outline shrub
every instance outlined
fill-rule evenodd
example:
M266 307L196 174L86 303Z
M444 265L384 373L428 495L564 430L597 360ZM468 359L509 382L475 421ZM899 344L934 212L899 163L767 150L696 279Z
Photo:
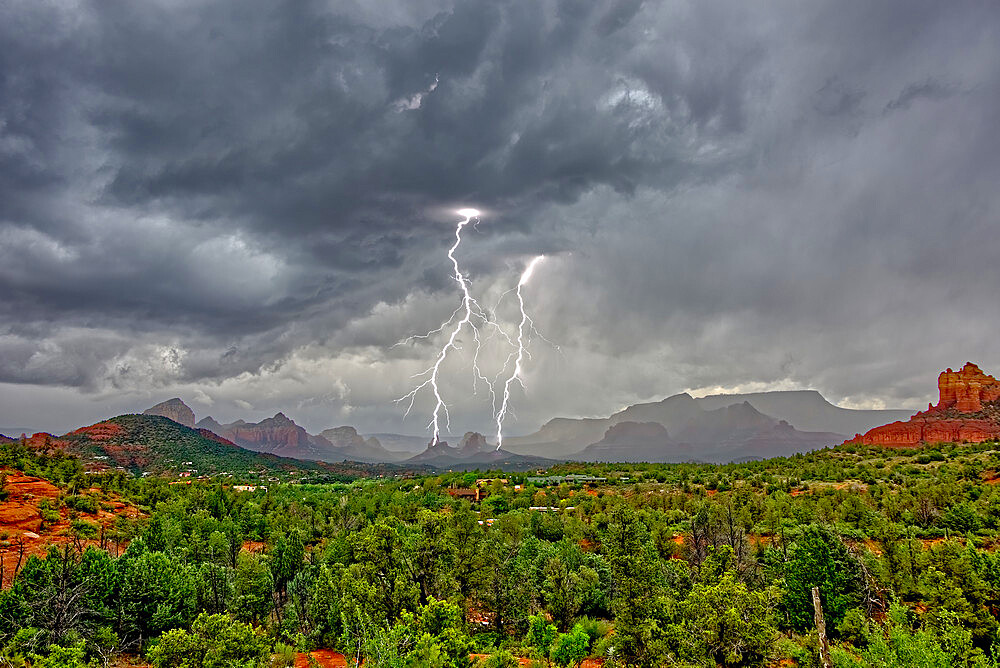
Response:
M576 625L569 633L561 634L556 638L551 650L550 657L558 666L565 667L578 665L587 655L590 643L590 639L586 632L580 625Z
M515 657L505 650L499 650L491 655L483 664L483 668L519 668L519 663Z
M93 514L98 511L98 504L94 497L77 495L65 497L64 502L67 507L82 512Z
M590 640L591 645L601 638L608 635L612 629L613 624L609 621L600 619L593 619L584 615L578 620L576 625L582 628L587 634Z
M227 615L220 614L212 615L202 613L195 619L190 632L183 629L173 629L163 634L158 643L149 651L149 657L155 668L224 668L236 665L242 668L264 668L267 664L266 658L267 639L262 632L247 624L236 621Z

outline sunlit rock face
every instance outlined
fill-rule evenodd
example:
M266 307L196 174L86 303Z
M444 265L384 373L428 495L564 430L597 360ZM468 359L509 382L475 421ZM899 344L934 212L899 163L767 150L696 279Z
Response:
M984 403L997 401L1000 397L1000 383L991 375L985 375L975 363L969 362L957 373L950 368L940 374L938 382L939 392L939 403L935 408L944 410L953 406L959 411L965 413L981 412Z
M927 411L917 413L907 421L900 421L874 428L863 435L859 434L847 442L896 447L911 447L926 443L959 442L980 442L1000 438L1000 381L982 372L976 364L968 362L957 372L949 368L938 376L939 403L929 406Z

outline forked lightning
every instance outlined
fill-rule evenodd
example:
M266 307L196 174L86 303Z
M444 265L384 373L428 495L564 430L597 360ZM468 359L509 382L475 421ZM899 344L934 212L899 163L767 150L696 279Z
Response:
M455 212L464 218L458 223L455 232L455 241L447 254L453 265L454 271L453 277L459 285L462 297L460 306L455 310L449 320L427 334L412 338L427 338L431 335L445 330L449 325L453 324L448 340L439 352L433 365L426 370L414 376L415 378L426 377L424 381L397 401L410 400L404 416L408 414L418 393L426 387L430 387L436 401L428 427L433 431L433 444L438 444L440 436L442 414L446 428L451 423L447 405L442 397L438 383L440 369L450 350L460 350L457 339L463 328L467 325L471 328L477 348L473 363L474 371L477 377L488 384L492 395L492 385L480 372L478 366L478 355L481 342L477 320L485 324L489 322L488 317L471 294L468 280L461 270L455 253L462 241L461 235L462 229L481 213L477 209L465 208ZM461 313L463 315L456 323L455 318Z
M503 437L502 429L504 420L508 412L511 384L516 381L524 390L522 375L522 363L526 354L526 331L534 329L533 322L526 312L522 291L522 287L527 284L537 264L544 259L544 256L536 256L528 265L521 276L517 286L516 291L521 318L518 328L517 347L513 371L504 384L502 400L500 407L496 414L497 436L497 450L501 449Z
M464 328L470 328L476 346L472 362L475 383L482 380L489 389L497 430L497 451L502 447L504 419L510 414L511 387L515 382L524 389L522 374L525 358L531 356L527 351L530 333L536 331L526 309L522 289L528 282L535 268L545 256L536 256L524 270L515 289L507 292L515 291L521 316L515 342L496 322L491 319L472 295L469 280L462 271L455 254L461 243L463 228L480 215L477 209L465 208L455 212L462 217L455 230L455 241L447 253L454 270L453 278L459 284L461 303L441 326L422 335L412 336L405 340L427 339L436 334L448 331L448 339L438 352L433 365L412 377L425 379L396 402L409 401L404 417L408 415L418 394L425 388L429 388L435 399L435 404L428 427L433 431L432 445L440 442L442 420L446 428L450 428L450 413L439 387L440 370L450 351L460 350L459 337ZM509 354L503 366L492 383L482 372L479 366L479 354L484 341L480 327L492 326L514 351ZM498 410L495 385L510 366L512 360L514 368L504 383L501 403Z

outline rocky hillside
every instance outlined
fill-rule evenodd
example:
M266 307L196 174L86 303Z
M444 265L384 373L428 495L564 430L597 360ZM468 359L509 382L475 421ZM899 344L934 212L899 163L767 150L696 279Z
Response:
M209 416L198 423L199 427L209 429L242 447L259 452L265 452L282 456L317 460L322 458L323 451L334 447L325 438L312 436L280 411L272 417L264 419L257 423L249 423L241 420L225 425L221 425Z
M0 502L0 530L3 534L0 544L0 584L4 589L11 586L14 575L31 556L43 557L51 547L77 541L81 547L93 546L105 549L117 556L127 545L127 536L115 528L119 517L136 518L142 515L139 509L123 501L119 495L93 488L80 490L71 495L44 478L26 475L20 470L4 469L0 475L3 486Z
M192 429L163 416L142 414L118 416L105 421L76 430L59 438L46 434L36 434L29 439L29 445L47 450L60 450L81 458L92 469L123 469L134 474L171 472L188 473L193 476L227 472L240 473L251 471L313 471L322 469L316 464L249 451L209 431Z
M980 442L1000 438L1000 381L985 373L974 363L968 361L960 371L954 371L950 368L940 374L938 379L939 401L936 405L929 405L926 411L916 413L908 421L898 421L871 429L863 434L857 434L845 443L854 443L895 447L912 447L924 444L948 442Z

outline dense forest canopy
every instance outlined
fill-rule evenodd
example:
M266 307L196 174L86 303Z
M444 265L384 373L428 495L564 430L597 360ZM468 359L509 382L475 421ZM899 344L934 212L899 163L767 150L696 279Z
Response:
M996 485L1000 456L997 442L904 450L849 446L788 458L735 464L565 464L544 472L546 477L493 471L330 482L286 482L241 489L230 483L135 478L123 473L86 474L74 458L44 455L15 442L0 445L0 462L6 470L46 477L61 489L49 511L69 513L72 535L52 545L44 557L28 556L0 596L0 637L3 665L62 666L109 665L127 655L161 666L289 666L298 652L328 647L368 666L507 666L520 657L544 665L573 666L592 656L610 666L821 665L811 588L818 587L835 666L995 665L1000 595L1000 494ZM139 511L108 526L92 522L93 514L111 499L125 500Z

